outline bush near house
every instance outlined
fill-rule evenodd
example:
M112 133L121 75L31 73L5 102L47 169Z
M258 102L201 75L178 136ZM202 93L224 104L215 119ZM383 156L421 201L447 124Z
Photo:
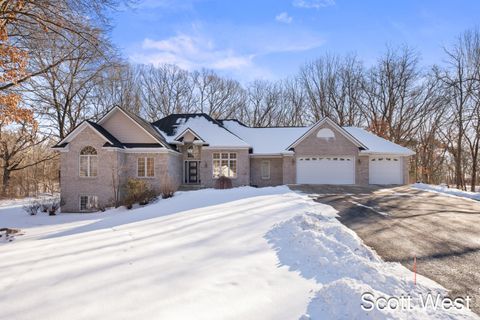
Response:
M174 183L173 184L170 178L166 178L160 189L160 192L162 199L165 199L173 197L174 194L177 190L177 188Z
M30 215L32 215L32 216L37 214L42 206L43 205L39 202L35 200L27 204L25 204L22 209Z
M232 187L232 180L229 178L224 176L220 176L215 183L215 189L231 189Z
M126 190L125 205L128 209L132 208L133 204L138 203L142 205L148 204L151 201L155 199L157 195L154 190L152 190L146 181L139 179L128 179L126 186Z

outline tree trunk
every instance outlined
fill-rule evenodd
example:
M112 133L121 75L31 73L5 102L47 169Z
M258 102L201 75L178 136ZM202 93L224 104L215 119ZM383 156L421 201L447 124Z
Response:
M10 179L11 172L6 165L3 169L2 187L2 195L5 196L7 195L8 188Z

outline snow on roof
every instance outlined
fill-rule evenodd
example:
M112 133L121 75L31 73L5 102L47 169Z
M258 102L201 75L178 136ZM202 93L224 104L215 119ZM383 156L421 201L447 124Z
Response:
M363 152L366 153L387 154L406 155L404 156L416 154L411 150L401 146L390 141L384 139L361 128L355 127L343 127L344 129L358 140L364 144L368 149Z
M309 129L309 127L280 127L258 128L247 127L233 120L224 120L223 125L229 130L233 132L249 143L253 148L253 154L274 154L287 152L287 147L294 141Z
M287 152L287 148L297 139L310 129L310 127L281 127L259 128L253 128L242 125L236 121L228 120L224 120L223 125L228 129L249 143L253 148L253 154L275 154ZM343 127L347 132L359 141L369 149L364 151L366 153L385 154L412 155L415 153L409 149L379 137L363 129L355 127Z
M166 139L168 143L172 144L176 142L175 139L177 135L183 132L187 129L191 129L197 134L211 147L250 147L250 145L218 124L209 120L204 116L199 114L198 116L191 116L187 118L180 118L176 119L175 123L172 127L173 130L166 132L157 127L157 128Z

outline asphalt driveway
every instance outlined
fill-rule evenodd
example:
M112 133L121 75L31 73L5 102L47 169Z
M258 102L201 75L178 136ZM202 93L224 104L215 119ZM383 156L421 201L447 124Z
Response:
M330 205L338 210L341 222L356 232L365 243L376 251L384 260L399 262L411 270L413 269L413 257L417 256L417 272L436 281L451 291L451 297L469 295L472 299L474 311L480 315L480 203L472 200L438 194L411 188L407 186L390 188L350 186L310 186L294 186L290 188L310 194L316 201Z

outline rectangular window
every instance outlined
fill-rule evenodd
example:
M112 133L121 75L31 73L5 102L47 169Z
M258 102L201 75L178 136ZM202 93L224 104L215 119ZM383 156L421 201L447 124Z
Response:
M237 153L213 153L213 161L212 165L213 171L213 177L218 178L221 176L232 178L237 178Z
M270 179L270 161L268 160L263 160L261 163L261 178L264 179Z
M98 197L96 196L80 196L80 211L91 211L97 208L98 208Z
M152 157L141 157L137 159L137 176L140 177L154 177L154 158Z
M97 172L98 160L96 155L80 155L79 164L80 162L80 169L79 171L80 177L93 177L97 176Z

